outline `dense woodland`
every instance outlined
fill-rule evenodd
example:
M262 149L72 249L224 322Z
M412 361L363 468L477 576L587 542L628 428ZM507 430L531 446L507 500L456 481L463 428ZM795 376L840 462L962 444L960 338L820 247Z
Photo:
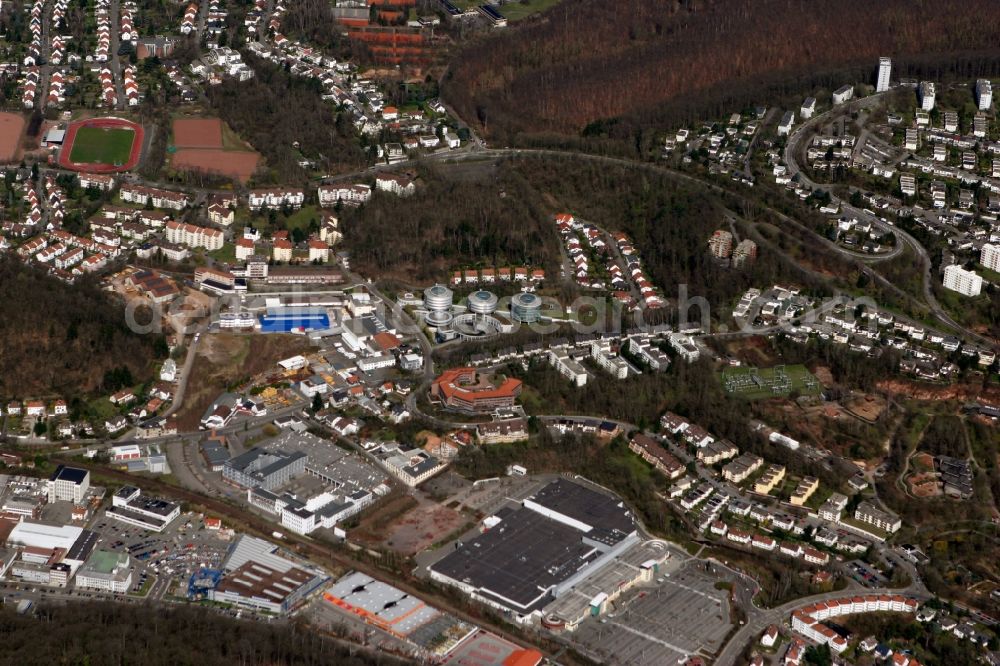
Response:
M43 606L35 617L16 614L11 606L0 611L0 663L24 666L41 665L142 664L146 666L214 665L275 666L315 666L333 664L340 666L394 666L409 663L384 654L374 655L340 645L311 630L292 625L238 621L207 610L185 607L168 608L105 602Z
M93 282L81 281L72 287L10 256L0 256L0 362L0 396L24 398L54 394L69 399L101 388L106 379L128 375L139 383L151 376L152 362L157 355L166 353L163 337L158 335L136 335L129 330L122 305L114 302Z
M342 211L346 229L346 243L351 252L352 263L364 273L398 277L410 277L419 281L444 280L450 269L468 265L526 265L542 267L558 273L558 239L548 210L543 208L533 187L514 169L474 171L469 178L446 167L421 170L417 194L405 199L379 192L372 201L359 209Z
M308 173L298 164L303 159L315 161L317 168L329 173L360 169L366 162L349 119L346 115L337 111L321 98L322 93L319 82L292 76L283 69L247 53L244 57L257 75L248 81L225 80L220 85L210 86L206 92L212 105L227 124L263 155L265 166L255 178L261 184L269 182L304 183Z
M766 252L750 271L725 270L711 260L705 245L714 230L725 225L720 198L648 171L578 160L544 158L517 158L500 162L495 168L462 165L427 168L421 171L416 195L405 199L379 194L368 205L356 210L346 208L340 212L353 265L363 273L421 282L447 279L449 270L465 266L541 265L549 276L559 276L560 240L551 215L567 211L610 231L625 231L633 237L652 281L671 299L678 296L678 286L684 284L690 297L705 297L713 308L728 306L749 286L791 279L803 285L802 277L793 265ZM689 315L697 320L697 307Z
M499 142L575 136L649 142L644 128L662 129L681 122L820 88L832 89L848 81L873 79L877 56L893 56L896 75L926 75L936 78L954 74L967 78L1000 72L996 45L1000 27L1000 5L990 0L940 0L935 2L847 0L631 0L615 3L596 0L560 3L540 19L477 41L455 57L443 91L462 117L477 124Z

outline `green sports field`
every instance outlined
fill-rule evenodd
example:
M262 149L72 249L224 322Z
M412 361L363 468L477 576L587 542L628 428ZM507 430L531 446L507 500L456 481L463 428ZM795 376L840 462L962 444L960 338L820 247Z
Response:
M93 163L117 165L127 163L130 157L135 136L135 132L131 129L112 128L108 129L96 127L81 127L75 137L70 155L70 160L75 163Z
M818 395L822 389L817 379L803 365L789 365L770 368L727 367L720 374L720 379L728 395L754 400L775 397L787 397L793 390L802 395Z

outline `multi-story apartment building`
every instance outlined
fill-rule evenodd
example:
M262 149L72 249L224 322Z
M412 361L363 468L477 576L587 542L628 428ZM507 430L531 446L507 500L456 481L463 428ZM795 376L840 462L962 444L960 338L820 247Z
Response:
M886 92L889 88L892 64L890 58L886 57L881 57L879 60L879 64L876 88L876 92Z
M975 88L978 109L981 111L989 110L992 105L992 83L987 79L979 79L976 83L976 90Z
M211 251L221 249L224 243L224 234L221 230L174 221L166 222L165 235L168 242L174 243L191 247L201 247Z
M979 296L982 286L982 278L973 271L967 271L957 264L948 265L944 270L943 286L947 289L957 292L966 296Z
M987 243L983 245L980 254L980 264L989 270L996 272L1000 272L1000 245L996 245Z
M880 508L874 503L870 501L862 501L856 509L854 518L862 522L872 525L886 532L893 533L897 532L901 527L901 520L896 516Z

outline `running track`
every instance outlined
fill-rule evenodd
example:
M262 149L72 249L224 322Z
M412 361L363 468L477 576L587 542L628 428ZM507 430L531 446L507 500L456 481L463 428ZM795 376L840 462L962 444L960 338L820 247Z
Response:
M60 153L58 163L62 168L91 173L114 173L128 171L136 167L140 159L144 140L144 131L141 125L130 121L118 118L97 118L73 122L68 127ZM111 129L132 129L135 134L129 159L125 164L117 166L113 164L89 163L73 163L70 158L77 133L81 127L91 127Z

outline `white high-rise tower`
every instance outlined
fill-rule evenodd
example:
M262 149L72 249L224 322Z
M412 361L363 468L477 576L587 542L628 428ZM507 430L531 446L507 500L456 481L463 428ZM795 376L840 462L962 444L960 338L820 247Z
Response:
M886 57L881 57L879 60L878 77L877 76L876 92L886 92L889 88L892 62L890 58Z

